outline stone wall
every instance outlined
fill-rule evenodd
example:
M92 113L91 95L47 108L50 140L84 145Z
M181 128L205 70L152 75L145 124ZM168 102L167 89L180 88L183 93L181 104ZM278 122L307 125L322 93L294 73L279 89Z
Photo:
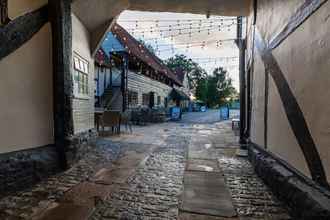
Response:
M98 136L98 134L96 130L95 129L91 129L91 130L74 135L70 141L71 142L69 147L67 150L66 154L69 166L71 166L77 162L85 156L87 152L89 152L91 147L95 146L94 144Z
M255 168L257 173L272 190L278 198L285 202L288 206L292 215L296 217L296 219L308 219L312 220L316 219L321 220L329 219L330 213L330 195L329 191L323 189L309 179L302 175L297 175L298 172L292 167L283 161L259 147L252 144L249 148L249 158Z
M36 183L42 179L51 175L59 171L58 162L58 155L54 146L46 146L22 151L8 153L0 155L0 197L4 196L11 193L19 190L24 189Z

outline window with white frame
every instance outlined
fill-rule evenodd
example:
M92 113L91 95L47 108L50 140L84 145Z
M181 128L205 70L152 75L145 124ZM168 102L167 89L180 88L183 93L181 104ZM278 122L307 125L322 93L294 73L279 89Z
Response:
M79 55L75 54L74 55L74 67L73 71L74 79L74 86L75 94L82 95L88 95L89 91L88 93L89 88L88 83L89 63L88 61L80 57Z

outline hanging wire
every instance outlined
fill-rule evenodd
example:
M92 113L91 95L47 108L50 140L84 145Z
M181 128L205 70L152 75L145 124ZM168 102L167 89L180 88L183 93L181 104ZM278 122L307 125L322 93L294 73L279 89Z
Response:
M170 22L187 21L220 21L225 21L232 20L236 21L237 20L236 16L235 18L218 18L200 19L153 19L129 20L129 19L127 20L123 19L118 21L123 22L128 22L126 23L135 22L157 22Z
M154 29L151 27L147 29L134 29L136 28L129 29L125 29L131 33L136 33L134 34L143 33L155 33L176 31L176 32L180 31L189 30L194 30L207 31L214 28L221 29L219 30L234 27L236 28L236 26L229 24L231 25L213 25L198 27L187 27L179 28L173 29L175 28L162 29L156 30L158 29Z
M228 26L232 26L237 25L237 22L234 21L229 23L219 22L218 24L213 22L211 22L203 23L203 26L202 23L192 23L176 24L163 25L163 26L158 25L146 27L142 27L140 28L136 26L133 28L127 28L126 30L130 31L135 30L149 30L149 28L160 29L158 30L167 29L173 29L177 28L178 30L179 26L181 28L189 28L194 26L197 28L203 27L204 25L208 25L213 27L214 26L224 26L224 25Z

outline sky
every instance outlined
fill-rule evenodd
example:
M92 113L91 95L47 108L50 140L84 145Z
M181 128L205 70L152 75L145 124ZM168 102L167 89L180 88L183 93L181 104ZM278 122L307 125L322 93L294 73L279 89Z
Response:
M227 70L229 75L233 80L234 87L239 91L239 72L238 68L239 60L238 61L239 51L233 40L236 38L236 18L228 17L210 16L208 20L205 15L188 14L178 13L150 12L131 11L127 10L120 15L117 22L122 26L137 39L142 39L148 44L155 48L157 56L164 60L177 54L183 54L200 64L210 75L216 67L222 66Z

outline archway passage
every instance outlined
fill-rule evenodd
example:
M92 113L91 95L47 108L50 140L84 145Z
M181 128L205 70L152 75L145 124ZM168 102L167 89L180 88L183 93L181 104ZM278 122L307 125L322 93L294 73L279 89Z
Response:
M30 194L40 206L40 200L46 199L47 210L36 213L56 217L65 210L71 210L66 218L85 218L96 205L95 218L130 218L147 213L147 218L157 213L161 219L165 212L172 217L201 219L201 215L246 216L250 207L239 203L241 197L253 196L255 191L262 191L266 196L252 207L256 216L261 206L282 207L266 188L256 177L253 168L278 197L288 205L290 213L301 219L328 219L330 161L328 152L327 117L330 105L322 98L329 93L328 71L329 0L312 0L289 2L272 0L246 1L169 1L129 0L123 1L93 0L54 1L0 1L0 70L0 100L3 105L0 115L0 165L3 178L2 193L19 192L24 203L24 194L20 190L62 169L73 168L58 176L65 179L63 187L56 177L43 185L50 191L35 190ZM219 96L225 92L231 80L226 78L225 69L209 67L211 74L204 70L211 62L216 67L224 67L219 58L210 52L212 48L221 48L229 42L239 48L239 55L234 54L235 62L239 62L240 94L240 118L232 122L240 124L240 144L246 149L253 166L244 158L237 158L234 152L240 147L227 122L213 122L212 117L219 117L219 111L208 111L206 107L220 105L222 117L229 112L222 104L230 100ZM98 138L95 124L113 127L113 133L124 132L118 124L123 121L130 128L129 113L118 113L138 105L150 107L132 111L133 123L163 121L166 113L179 122L168 122L158 127L134 127L137 133L127 134L128 139ZM19 207L4 204L5 212L0 213L6 219L12 212L14 217L26 216L35 207L15 212ZM193 94L198 98L194 106L185 105L190 97L183 90L186 73L187 83L195 90ZM214 32L220 32L235 26L235 36L226 38L208 39ZM138 21L136 10L157 12L160 18ZM269 210L263 208L263 218L290 218L282 208L268 216ZM169 12L201 14L201 18L178 18ZM119 15L130 8L133 18L120 21ZM182 108L191 108L202 112L182 114ZM237 204L227 203L230 189ZM58 195L59 204L47 200L48 196ZM180 67L182 62L193 66L194 72ZM204 51L194 56L188 56L196 47ZM106 40L115 42L117 46L103 47ZM177 202L184 182L183 203ZM243 189L250 188L244 195L232 193ZM103 109L94 109L94 98ZM181 51L182 56L172 57L175 51ZM133 214L123 209L132 205ZM161 110L161 106L172 108L169 112ZM166 12L168 17L161 19L161 12ZM193 42L192 37L205 33ZM18 198L8 196L6 202ZM247 181L261 187L253 188ZM117 105L119 109L105 110ZM111 210L109 215L103 210ZM213 16L231 16L226 18ZM155 200L161 201L162 207ZM200 215L192 216L197 211Z

